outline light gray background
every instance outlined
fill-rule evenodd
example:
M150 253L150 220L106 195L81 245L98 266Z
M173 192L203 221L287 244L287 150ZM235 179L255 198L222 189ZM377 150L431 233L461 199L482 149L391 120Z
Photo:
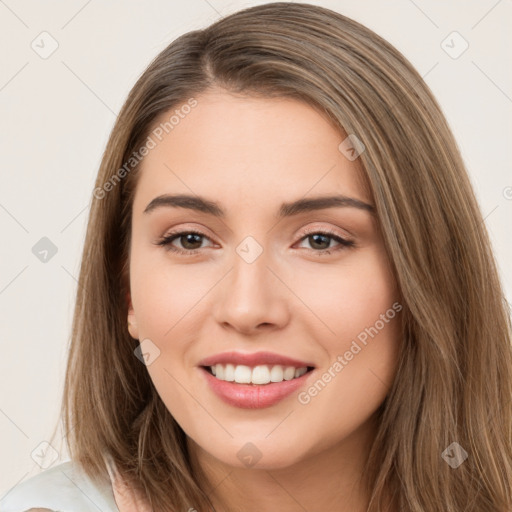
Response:
M2 49L0 67L0 225L2 240L0 247L0 381L0 497L9 488L42 470L31 455L48 437L58 417L77 278L92 188L107 138L126 95L150 60L176 37L188 31L204 27L224 15L264 2L213 0L162 1L32 1L0 0L0 41ZM429 2L425 0L367 1L312 1L316 5L325 6L355 19L377 32L403 52L425 79L439 101L455 135L468 168L492 240L509 303L512 293L512 246L510 238L512 219L512 179L510 162L512 94L511 38L512 0L496 0ZM32 247L43 237L49 237L59 251L44 264L32 253ZM45 30L59 43L55 53L43 60L30 44L50 49L50 40L38 36ZM461 48L461 41L446 37L456 30L470 46L455 60L441 47L452 46L452 53ZM68 459L68 453L60 453L58 461Z

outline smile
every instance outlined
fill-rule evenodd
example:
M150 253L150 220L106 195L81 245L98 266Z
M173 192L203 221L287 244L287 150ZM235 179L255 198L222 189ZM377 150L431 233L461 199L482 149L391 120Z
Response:
M252 368L244 365L213 365L214 370L210 367L198 367L206 381L210 390L225 403L240 409L259 409L273 406L306 386L306 381L314 372L312 367L283 367L276 365L271 367L260 365ZM227 377L245 381L243 382L225 380L227 372ZM277 380L272 382L271 377ZM212 371L217 372L215 376ZM267 383L256 383L269 381Z
M294 379L300 377L313 368L309 367L300 367L276 365L260 365L253 367L244 365L222 364L217 364L206 368L214 376L219 380L241 384L266 385L270 383L277 383Z

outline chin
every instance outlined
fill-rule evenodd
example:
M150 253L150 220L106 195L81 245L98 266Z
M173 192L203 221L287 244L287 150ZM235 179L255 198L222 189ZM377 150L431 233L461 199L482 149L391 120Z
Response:
M201 450L205 451L212 458L222 463L235 468L269 470L283 469L292 466L308 456L303 442L298 446L294 446L293 443L285 443L275 440L263 439L259 437L246 436L245 438L230 439L224 443L218 443L212 444L210 438L206 443L201 445Z

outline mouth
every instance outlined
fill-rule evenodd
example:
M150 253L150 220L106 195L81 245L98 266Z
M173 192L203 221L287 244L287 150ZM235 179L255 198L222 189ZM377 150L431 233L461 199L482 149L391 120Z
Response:
M315 367L312 362L293 358L287 355L263 351L252 353L246 353L238 351L232 351L210 356L200 361L198 367L210 390L224 402L234 407L245 409L259 409L271 406L290 396L304 386L314 373Z
M217 380L244 385L255 386L263 386L276 383L298 379L308 373L313 371L314 367L310 366L260 365L253 366L229 364L217 364L209 366L201 366L201 368L207 372Z
M261 409L273 406L296 393L304 387L314 372L314 367L309 366L258 365L253 367L244 365L236 365L228 363L197 367L205 379L208 387L218 398L226 404L239 409Z

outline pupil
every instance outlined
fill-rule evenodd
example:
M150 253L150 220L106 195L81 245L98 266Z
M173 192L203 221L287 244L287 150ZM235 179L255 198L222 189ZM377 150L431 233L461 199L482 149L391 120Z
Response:
M196 240L195 243L200 245L200 240L198 241L197 239L200 238L200 235L199 235L191 233L186 235L185 236L181 238L185 238L186 242L187 243L183 244L185 247L190 248L186 244L190 243L194 244L194 240L193 239L195 236ZM193 250L196 247L192 247ZM189 239L191 239L192 237L192 240Z
M309 237L313 239L313 247L317 242L316 238L317 240L318 236L319 238L323 238L325 243L325 241L328 237L324 235L318 234L314 235L312 235ZM327 241L327 247L329 244L328 239ZM323 248L327 248L325 247L320 247ZM319 242L320 244L322 243L320 242Z

